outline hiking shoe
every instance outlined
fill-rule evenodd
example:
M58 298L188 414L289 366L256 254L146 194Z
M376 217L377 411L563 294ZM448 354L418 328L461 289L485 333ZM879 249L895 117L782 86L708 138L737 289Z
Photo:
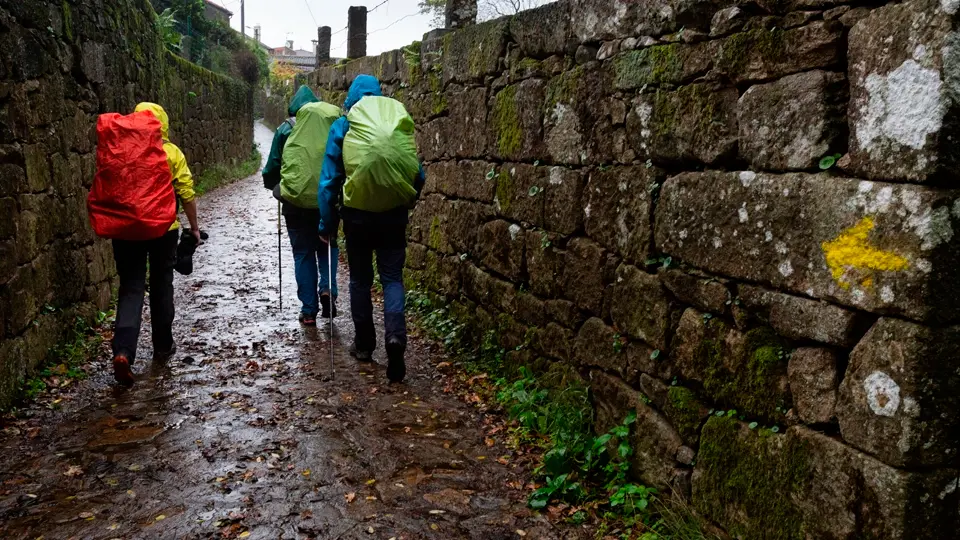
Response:
M316 326L316 315L309 315L301 312L299 316L299 321L302 325L312 327Z
M330 295L327 293L320 294L321 313L320 317L326 319L337 317L336 296L334 298L331 306Z
M118 384L125 386L132 386L134 383L134 379L129 360L125 355L116 355L113 360L114 377Z
M362 351L358 350L356 344L352 344L349 350L349 354L354 357L357 361L362 362L372 362L372 351Z
M388 357L387 376L390 382L397 383L402 382L406 374L405 359L404 361L405 346L401 340L397 338L392 338L387 341L385 347Z
M153 354L153 362L166 362L172 358L176 354L177 348L175 343L169 350L165 351L159 351L155 350Z

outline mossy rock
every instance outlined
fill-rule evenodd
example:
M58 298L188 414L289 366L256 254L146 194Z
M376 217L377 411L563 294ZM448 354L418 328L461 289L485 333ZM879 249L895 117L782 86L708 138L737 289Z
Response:
M702 432L694 482L693 501L697 510L724 526L733 537L796 540L805 539L802 513L794 503L794 498L804 496L812 478L811 456L802 439L775 433L768 429L751 429L745 424L727 416L714 416L708 420Z
M496 142L500 155L505 156L513 155L520 151L523 141L523 132L516 102L517 86L507 86L496 95L492 115L493 127L496 133Z

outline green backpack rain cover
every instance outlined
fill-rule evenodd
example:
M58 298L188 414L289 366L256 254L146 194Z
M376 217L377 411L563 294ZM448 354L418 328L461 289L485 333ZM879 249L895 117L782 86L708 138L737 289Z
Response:
M293 129L283 148L280 186L282 199L300 208L318 208L317 196L320 173L322 166L327 140L331 125L341 116L340 109L333 105L322 102L314 102L305 105L299 109Z
M349 128L345 136L343 146L343 159L347 179L343 187L344 205L348 207L373 212L382 212L410 204L417 198L413 183L420 167L414 136L414 122L402 104L391 98L368 95L355 104L348 113Z

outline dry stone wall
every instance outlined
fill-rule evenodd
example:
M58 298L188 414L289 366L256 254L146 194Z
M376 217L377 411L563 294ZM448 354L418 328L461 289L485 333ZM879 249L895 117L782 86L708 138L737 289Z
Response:
M0 207L3 213L0 228L0 405L7 403L21 378L37 365L80 315L86 317L109 305L115 271L110 243L95 239L88 222L85 202L95 171L96 115L109 111L130 112L137 102L148 100L162 104L170 115L172 140L182 148L195 175L208 166L248 157L252 147L252 98L247 86L204 70L166 52L155 32L152 7L146 0L0 0Z
M739 538L938 538L960 526L960 415L960 312L958 151L960 58L957 1L917 0L885 5L825 1L651 0L568 0L438 36L405 48L313 72L307 82L329 101L340 104L350 81L360 72L380 76L386 93L404 101L418 123L418 147L428 166L428 182L409 229L408 280L442 297L478 332L494 329L503 346L522 349L509 359L571 366L590 383L600 428L637 409L635 474L645 482L689 496L695 509Z

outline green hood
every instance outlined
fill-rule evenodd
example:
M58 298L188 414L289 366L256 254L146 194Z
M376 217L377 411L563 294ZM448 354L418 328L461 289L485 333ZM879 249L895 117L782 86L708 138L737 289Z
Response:
M309 87L305 85L301 85L292 99L288 109L288 116L295 116L300 109L300 108L309 103L319 102L319 100Z

